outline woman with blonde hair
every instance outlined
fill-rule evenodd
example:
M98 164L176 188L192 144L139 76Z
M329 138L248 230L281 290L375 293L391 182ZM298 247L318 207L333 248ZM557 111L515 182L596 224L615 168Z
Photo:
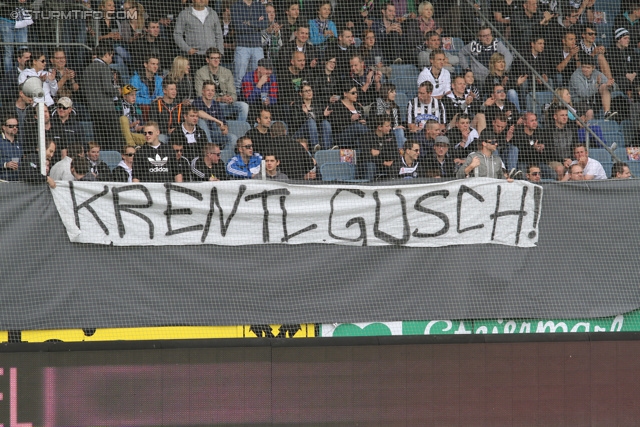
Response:
M170 72L166 77L176 82L177 92L177 98L180 102L184 102L186 100L193 100L194 96L194 84L190 74L190 69L189 60L182 56L177 56L174 60Z
M594 118L594 114L593 110L589 108L587 103L579 112L572 104L571 95L569 89L564 87L561 87L554 90L555 95L551 104L544 110L546 115L550 111L554 111L556 107L565 105L560 100L569 105L568 114L570 121L581 127L583 126L577 121L577 117L580 117L581 121L585 123L593 119ZM577 108L581 108L578 105Z
M502 85L507 94L507 99L515 105L519 112L521 111L518 94L518 90L523 83L528 79L525 75L517 78L511 76L509 72L506 69L506 61L504 55L500 53L495 53L490 57L489 66L489 73L482 88L481 94L485 99L493 94L493 89L495 85Z

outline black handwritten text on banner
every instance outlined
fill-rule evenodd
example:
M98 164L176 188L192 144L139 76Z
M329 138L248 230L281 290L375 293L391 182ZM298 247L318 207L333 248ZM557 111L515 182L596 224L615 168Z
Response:
M308 186L259 181L233 181L210 183L123 184L90 182L59 183L52 192L56 206L72 242L125 246L142 245L244 245L274 243L302 244L319 243L365 246L398 245L414 247L436 247L449 245L491 243L523 247L534 247L538 239L538 224L541 210L542 188L524 181L510 183L493 179L476 178L443 183L373 187L363 186Z

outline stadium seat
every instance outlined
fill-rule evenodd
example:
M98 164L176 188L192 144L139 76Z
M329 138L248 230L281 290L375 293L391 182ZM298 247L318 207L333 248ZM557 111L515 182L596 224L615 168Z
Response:
M602 119L594 119L589 122L589 126L596 125L600 127L604 133L610 133L621 132L621 127L616 121L612 120L606 121Z
M94 139L93 122L89 121L79 121L78 123L81 125L84 131L85 135L87 141L93 141Z
M337 163L324 163L320 169L322 176L322 181L331 181L354 182L367 182L367 180L355 180L355 167L353 164L345 162L339 162Z
M227 123L229 129L229 133L233 134L239 138L245 135L252 127L246 122L239 121L235 120L228 120Z
M396 92L396 97L395 101L398 106L399 111L398 111L401 121L404 122L407 120L407 106L410 98L403 92L397 91Z
M100 152L100 160L104 161L112 171L119 163L122 159L121 153L117 151L104 150Z
M634 178L640 178L640 161L628 161L626 162L629 167L632 174L633 174Z
M535 92L535 101L532 93L528 93L526 97L526 110L535 113L541 122L543 112L546 104L550 104L553 99L553 92L545 91Z
M625 141L625 146L637 146L636 144L637 136L636 127L633 121L625 120L621 122L621 126L622 131Z
M314 156L318 167L321 168L323 164L328 163L336 163L340 162L340 154L339 150L321 150L316 152Z

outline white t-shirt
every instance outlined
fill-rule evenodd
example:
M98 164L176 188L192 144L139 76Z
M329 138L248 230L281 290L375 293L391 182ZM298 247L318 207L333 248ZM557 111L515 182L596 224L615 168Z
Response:
M418 87L423 81L429 81L433 84L433 88L432 96L439 96L451 91L451 76L448 70L442 69L437 79L433 75L431 71L431 66L423 69L418 78L417 83Z
M593 180L607 179L606 173L602 165L599 161L592 158L589 158L587 163L583 171L584 176L590 175L594 176ZM579 163L574 160L571 165Z
M204 24L207 17L209 13L208 8L205 7L203 10L199 11L192 8L192 14L195 16Z

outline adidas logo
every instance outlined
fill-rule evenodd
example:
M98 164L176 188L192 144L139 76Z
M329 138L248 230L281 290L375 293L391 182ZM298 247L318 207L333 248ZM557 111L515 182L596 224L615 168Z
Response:
M156 154L155 159L153 158L148 158L148 161L157 167L162 167L167 163L168 159L168 157L161 158L159 154Z

